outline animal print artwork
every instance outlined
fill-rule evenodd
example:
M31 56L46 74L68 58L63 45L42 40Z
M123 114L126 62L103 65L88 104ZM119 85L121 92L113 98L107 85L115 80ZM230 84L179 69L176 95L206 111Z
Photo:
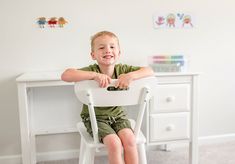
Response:
M161 14L154 14L153 17L153 22L154 28L158 29L161 28L167 28L171 29L178 28L193 28L194 26L194 21L195 21L190 14L183 13L177 12L176 13L172 12L173 13Z
M45 17L40 17L37 19L37 23L40 29L41 28L63 28L65 25L66 24L68 23L64 17L58 17L60 18L54 17L48 18L48 19Z

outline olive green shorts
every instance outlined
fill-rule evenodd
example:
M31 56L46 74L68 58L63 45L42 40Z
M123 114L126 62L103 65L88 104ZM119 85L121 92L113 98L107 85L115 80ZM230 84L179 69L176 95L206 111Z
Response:
M102 141L102 140L106 135L113 134L117 134L119 130L126 128L130 128L131 130L131 125L129 120L124 116L120 117L102 116L97 116L96 119L97 119L98 131L98 136L101 143ZM86 128L87 128L87 132L92 136L93 136L92 131L90 119L89 117L82 119Z

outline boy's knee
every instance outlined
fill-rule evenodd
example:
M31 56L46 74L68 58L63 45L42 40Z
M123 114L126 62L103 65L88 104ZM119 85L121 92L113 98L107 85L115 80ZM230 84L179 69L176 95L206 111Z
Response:
M135 136L132 131L128 131L127 133L124 133L121 135L120 136L124 149L127 148L136 147L136 140Z
M111 134L112 135L108 135L104 137L103 141L106 146L108 149L108 150L112 152L119 151L122 149L122 145L121 141L117 135Z
M124 149L129 148L136 147L136 142L135 137L131 136L133 137L126 138L123 142L123 145Z

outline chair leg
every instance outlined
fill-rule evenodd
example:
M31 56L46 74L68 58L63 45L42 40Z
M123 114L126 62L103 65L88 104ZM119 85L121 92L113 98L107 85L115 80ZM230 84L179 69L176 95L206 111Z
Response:
M139 158L140 164L147 164L146 152L145 148L145 144L139 144L138 147L139 154Z
M79 164L85 164L85 158L86 160L85 156L86 148L84 141L83 137L82 139L81 137L80 146L79 160Z
M91 147L87 147L87 151L86 151L88 159L87 157L86 160L86 164L94 164L95 155L95 151L96 149Z

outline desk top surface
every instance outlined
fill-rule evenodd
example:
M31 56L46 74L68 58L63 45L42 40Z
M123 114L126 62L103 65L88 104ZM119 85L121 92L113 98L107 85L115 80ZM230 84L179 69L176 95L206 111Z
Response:
M39 81L61 81L61 75L63 71L44 71L42 72L32 72L24 73L16 78L16 81L18 82L22 82Z
M63 70L59 71L50 71L36 72L32 72L24 73L16 78L16 81L19 82L29 82L46 81L61 81L61 75L63 71ZM160 72L162 73L155 73L155 76L179 76L194 75L198 75L198 73L188 72L170 72L164 73Z

